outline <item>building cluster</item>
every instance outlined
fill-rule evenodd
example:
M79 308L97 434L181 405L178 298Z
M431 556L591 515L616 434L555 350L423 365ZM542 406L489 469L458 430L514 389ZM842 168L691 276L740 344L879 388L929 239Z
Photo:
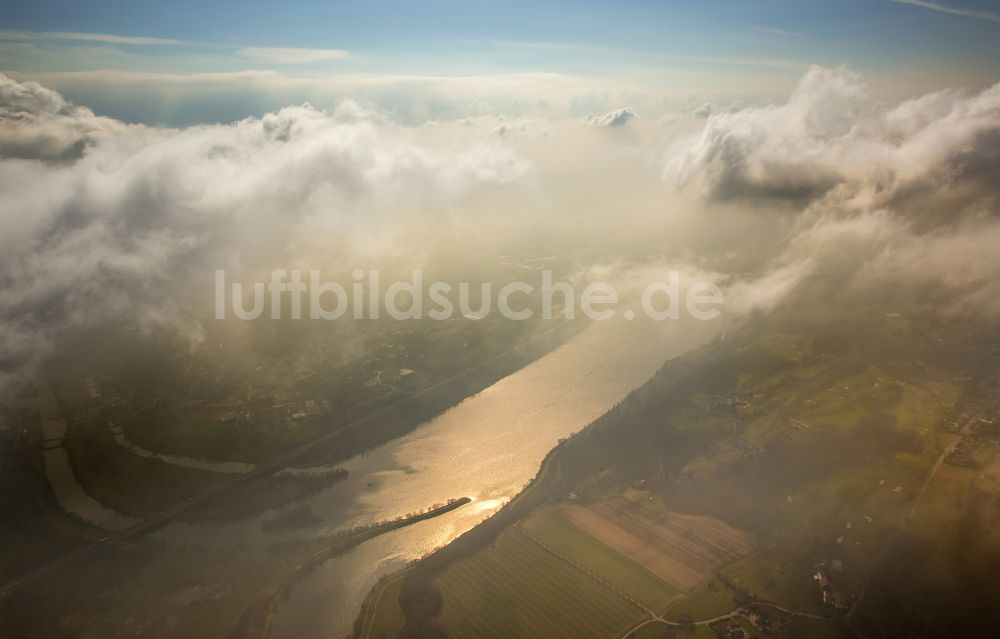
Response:
M977 469L985 466L992 461L1000 447L1000 397L995 396L987 399L979 400L966 399L956 406L950 414L942 420L942 431L959 435L959 439L948 452L944 462L954 466Z
M716 637L720 639L744 639L746 634L742 626L732 619L723 619L709 625L710 629L714 632Z
M813 580L816 584L819 600L822 605L836 611L842 612L850 609L850 598L836 587L830 577L830 573L842 571L842 562L834 560L828 563L822 561L814 567Z
M758 416L764 412L763 409L755 400L761 400L767 396L763 393L728 393L715 399L712 404L712 411L720 415L733 415L740 418L751 419Z

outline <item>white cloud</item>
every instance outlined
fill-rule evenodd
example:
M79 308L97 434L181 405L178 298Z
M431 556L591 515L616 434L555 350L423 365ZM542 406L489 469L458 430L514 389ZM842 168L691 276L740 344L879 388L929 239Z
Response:
M790 37L802 37L801 34L778 28L757 26L753 26L752 29L759 32L772 34L785 36Z
M608 128L621 127L637 117L635 113L631 107L624 107L619 109L611 111L600 116L593 116L588 119L594 126Z
M121 45L137 45L156 46L181 44L180 40L140 36L126 36L110 34L71 32L27 32L5 31L0 33L0 39L7 40L66 40L88 42L96 42Z
M351 59L352 54L346 50L332 49L284 48L250 47L241 49L239 53L243 56L276 64L305 64L323 61Z
M747 315L757 312L769 313L789 297L793 292L815 269L815 262L811 259L807 258L796 262L777 267L758 278L737 280L726 288L726 310L737 315Z
M915 298L920 302L933 304L943 314L978 319L1000 319L1000 223L990 216L959 220L955 225L927 232L897 219L897 232L873 257L865 262L858 275L855 285L862 289L895 288L897 296Z
M857 191L864 184L864 195L884 201L917 185L936 186L942 181L971 177L983 162L995 161L995 140L1000 134L1000 83L972 97L957 91L944 91L909 100L887 109L878 107L860 76L844 69L832 70L813 66L785 103L711 115L700 133L678 144L669 155L664 177L674 185L719 199L774 199L807 202L839 186Z
M926 0L889 0L901 4L907 4L939 12L986 20L996 22L1000 22L1000 14L986 11L975 10L960 8Z
M166 73L125 69L106 60L94 62L95 71L57 71L9 72L11 78L37 81L95 110L127 121L178 126L210 122L226 122L304 102L327 106L348 98L376 105L401 122L417 125L428 120L454 120L485 115L524 116L551 118L585 117L589 114L602 114L628 104L636 113L650 114L650 122L663 113L687 110L691 94L716 103L733 104L733 96L781 95L794 78L786 73L748 71L744 68L717 68L696 74L667 70L654 75L643 70L627 76L580 75L545 72L512 72L457 75L431 74L399 74L357 71L349 60L294 67L280 67L260 59L253 70L207 73ZM254 60L241 57L233 62L235 69ZM66 68L66 64L53 59L47 66Z
M843 272L858 290L908 288L934 297L947 312L1000 313L997 259L997 170L1000 165L1000 87L973 94L947 90L886 107L872 100L859 77L847 71L814 68L783 104L709 114L708 120L638 118L626 107L594 118L483 114L449 120L424 117L410 127L398 113L343 99L332 111L297 105L228 124L169 129L131 125L98 116L37 83L0 80L0 364L38 362L70 329L116 318L197 333L193 319L210 300L211 274L220 267L245 280L273 267L377 266L394 261L416 269L427 254L467 249L471 242L521 243L543 237L563 237L574 259L585 266L627 247L623 254L664 255L664 263L694 255L732 256L732 269L692 258L708 270L754 271L754 276L719 278L734 313L766 312L793 298L799 284L815 272ZM500 78L399 78L400 102L412 103L425 80L437 97L488 88L502 94L525 84L547 88L568 78L527 74ZM269 72L195 79L150 75L145 81L160 88L194 82L290 82ZM385 80L357 76L347 87L359 94ZM100 87L98 75L76 74L75 81ZM629 122L614 135L596 125Z
M174 130L125 125L99 118L40 85L3 79L0 88L0 140L5 155L0 160L0 229L0 364L0 379L13 365L37 364L68 331L113 319L168 326L196 334L198 311L209 303L212 272L221 266L237 276L279 266L317 268L371 258L401 243L412 248L446 240L450 217L461 207L488 220L507 187L530 178L532 165L496 140L422 141L416 134L355 103L346 102L330 113L303 105L230 124Z
M885 107L872 100L861 77L849 71L812 67L785 103L711 115L700 132L677 143L669 152L663 177L680 191L705 199L744 205L762 205L790 216L790 226L760 281L764 290L796 285L806 266L853 282L854 291L878 289L883 299L922 299L944 313L977 313L983 317L1000 318L999 259L1000 211L996 178L1000 170L1000 83L975 95L948 89ZM752 301L753 294L735 293Z
M121 132L127 127L116 121L95 116L89 109L72 105L58 93L33 82L19 83L0 74L0 158L11 157L54 161L74 159L81 156L85 147L106 136Z

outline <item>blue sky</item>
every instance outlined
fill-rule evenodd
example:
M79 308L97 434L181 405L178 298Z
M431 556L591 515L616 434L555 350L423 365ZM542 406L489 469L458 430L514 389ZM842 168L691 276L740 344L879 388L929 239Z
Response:
M292 80L351 78L369 83L404 77L486 76L548 73L579 78L604 78L602 88L587 89L622 92L662 84L707 100L778 92L792 84L807 64L847 65L867 75L888 93L913 93L948 85L979 87L1000 81L1000 9L982 0L821 0L817 1L739 0L704 0L697 2L411 2L189 2L35 2L6 2L0 37L0 69L55 85L72 97L101 101L108 83L125 92L129 74L168 74L173 77L203 74L270 73L268 82L244 83L243 92L251 91L246 112L312 96L322 101L327 93ZM108 99L94 107L126 119L141 120L137 113L114 113L115 105ZM228 117L225 110L203 116L208 120ZM79 73L91 79L89 94ZM199 120L195 113L180 120Z

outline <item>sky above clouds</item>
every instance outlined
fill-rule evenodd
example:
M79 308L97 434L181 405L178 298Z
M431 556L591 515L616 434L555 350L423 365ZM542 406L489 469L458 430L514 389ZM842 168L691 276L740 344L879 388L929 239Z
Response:
M769 101L787 93L810 64L845 65L864 73L887 100L948 86L981 88L998 80L995 62L1000 56L1000 13L985 0L880 0L641 2L319 2L296 0L283 3L235 2L7 2L0 32L0 70L17 79L38 79L98 113L131 122L176 125L230 121L306 101L329 108L345 97L361 98L412 121L493 113L582 116L628 105L646 113L685 110L695 102Z

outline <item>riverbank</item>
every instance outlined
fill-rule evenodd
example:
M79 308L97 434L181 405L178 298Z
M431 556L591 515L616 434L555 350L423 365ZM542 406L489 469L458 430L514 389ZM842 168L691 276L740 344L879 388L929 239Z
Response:
M434 506L423 512L414 514L396 520L375 523L369 527L349 530L317 542L312 547L323 545L295 566L288 575L281 579L278 587L272 594L262 594L248 607L229 635L233 638L252 639L263 639L269 636L278 603L288 595L295 583L324 561L361 543L391 531L415 524L422 521L434 518L455 510L471 502L471 498L467 496L451 500L444 504Z
M510 513L535 492L518 497L539 473L547 456L624 400L628 394L645 383L666 361L702 344L716 333L713 325L621 322L592 323L581 335L530 366L484 390L391 445L345 463L355 481L340 492L340 503L334 503L332 491L312 505L319 514L334 516L348 505L370 513L373 520L411 511L429 499L440 499L450 494L464 494L476 497L470 507L436 520L381 537L333 558L300 583L281 609L273 631L281 639L307 635L349 636L365 598L383 575L395 572L443 547L481 523L506 505ZM546 464L543 476L551 475L557 484L562 474L558 466Z
M407 493L400 484L411 486L416 477L408 467L394 475L380 466L371 478L363 468L385 448L371 447L385 434L411 431L472 396L481 396L482 387L500 384L543 355L559 351L562 343L585 327L585 323L560 321L541 334L498 357L487 360L346 425L349 432L340 431L323 440L243 475L217 475L217 484L200 495L174 500L178 503L150 514L140 523L55 559L44 555L41 561L25 562L0 589L0 594L21 591L23 600L54 586L46 577L73 575L73 564L99 562L99 557L155 530L147 556L137 557L134 565L163 566L165 573L157 582L129 588L110 578L85 593L60 599L40 595L28 602L34 612L24 615L28 629L57 626L67 614L76 614L93 596L116 600L116 607L141 609L146 598L162 603L162 617L181 623L204 616L213 636L225 636L241 618L242 611L272 599L275 590L298 562L323 548L303 539L287 552L272 552L278 543L293 543L297 530L262 531L261 524L273 518L269 512L298 502L310 502L327 533L372 521L387 521L405 513L417 512L431 502L443 502L451 495L481 496L474 485L450 485L439 491L420 485ZM162 597L163 582L183 593L187 579L206 579L209 572L218 583L230 585L224 602L213 606L219 614L175 611ZM333 464L332 458L347 456L351 450L360 452L348 473L356 482L336 482L336 488L301 494L275 487L319 481L322 477L272 477L273 473L291 465L310 468ZM121 482L117 495L139 494L165 470L189 473L202 472L172 467L157 460L135 457L115 441L109 432L101 432L106 449L155 468L158 473L144 473L145 481ZM342 619L345 635L369 586L357 586L356 605L346 614L308 604L304 612L295 607L297 593L290 595L296 616L315 611ZM379 506L357 512L350 518L338 517L348 500L363 500ZM94 612L92 618L114 628L129 622L124 618L110 618ZM243 568L245 561L255 561L258 554L267 568L248 574ZM464 509L444 515L443 519L479 517ZM214 563L209 568L200 554L209 550ZM332 581L338 588L346 574L342 571ZM370 543L410 533L398 531ZM282 613L276 616L275 635L282 623ZM356 536L348 551L368 536ZM446 469L446 464L431 464L432 469ZM392 500L407 495L406 504ZM480 433L471 436L472 441L482 441ZM194 556L197 560L185 563L182 559ZM436 521L416 527L438 526ZM64 603L72 602L72 612Z
M536 387L549 389L546 401L551 403L554 394L564 402L572 398L575 402L569 410L566 426L574 419L577 425L565 428L561 437L551 439L525 478L491 516L477 521L452 539L413 556L402 591L414 600L435 596L430 585L435 575L453 562L492 545L504 529L553 497L564 497L575 490L572 479L581 472L580 461L601 463L587 442L594 440L591 436L624 415L622 409L636 393L641 393L667 360L671 362L711 340L715 330L697 330L708 327L696 326L662 335L654 331L639 339L634 331L625 339L617 332L594 333L590 337L602 345L601 360L580 370L582 385L570 387L568 378L551 385L541 384ZM606 394L607 403L601 407L594 405L591 410L575 410L582 402L588 402L591 394L580 395L580 389L592 389ZM365 615L356 615L354 627L346 631L358 636L369 621ZM483 407L504 416L512 412L509 406L496 401ZM373 592L370 586L358 603L359 609L371 610ZM520 434L515 422L505 421L503 428L507 436ZM539 414L532 413L531 423L539 423ZM497 417L493 416L488 421L499 425ZM378 560L377 554L367 560ZM490 435L496 430L485 430ZM402 566L397 565L396 575Z
M490 544L504 529L542 504L551 496L553 483L558 477L558 456L568 439L562 441L545 456L536 474L525 487L498 511L445 546L418 560L402 570L387 575L369 591L363 602L353 630L353 637L366 639L374 626L379 606L388 604L380 600L388 585L397 581L401 582L411 577L422 579L463 555L471 553Z

